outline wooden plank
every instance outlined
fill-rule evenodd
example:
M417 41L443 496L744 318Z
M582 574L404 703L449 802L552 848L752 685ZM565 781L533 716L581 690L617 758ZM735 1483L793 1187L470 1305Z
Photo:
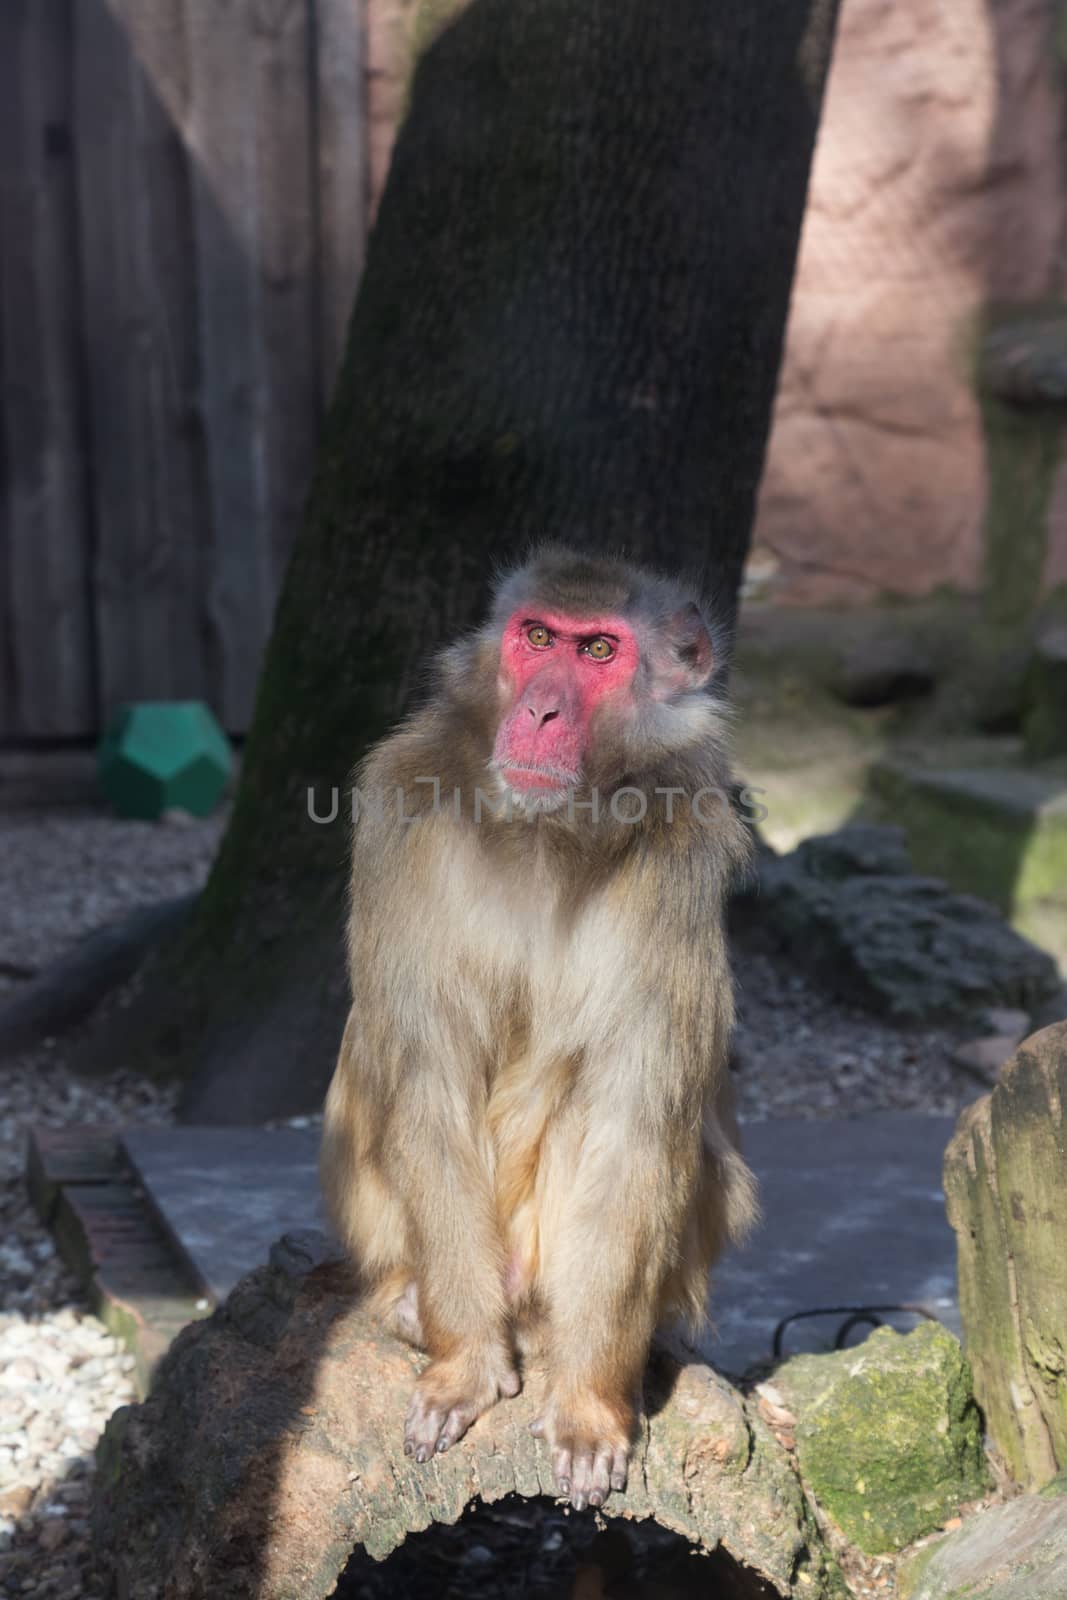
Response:
M181 0L77 0L74 28L75 120L96 523L94 585L101 718L125 698L211 696L213 646L203 598L205 551L210 542L205 456L200 417L189 171L178 127L186 91Z
M3 377L0 398L0 459L4 463L0 508L0 737L82 736L93 731L94 715L84 417L79 351L74 198L70 150L71 85L68 0L6 0L0 8L0 353Z
M364 7L361 0L315 0L315 62L314 85L317 155L320 322L320 368L324 403L330 398L343 354L351 311L364 260L369 215L369 185Z
M64 1184L112 1183L120 1177L126 1165L117 1129L113 1126L84 1124L55 1127L39 1125L30 1128L27 1149L25 1179L28 1194L41 1219L48 1225L52 1217Z
M264 391L262 446L268 475L267 534L271 564L271 589L262 638L268 634L275 600L298 527L312 471L320 412L318 258L317 254L311 0L254 0L252 12L257 164L257 212L260 220L259 309L260 380ZM258 655L253 664L252 689L259 670Z
M215 700L229 728L247 726L282 567L292 540L311 468L316 431L317 377L311 171L308 0L185 0L190 86L188 137L193 154L193 189L202 370L212 527L211 619L220 648Z

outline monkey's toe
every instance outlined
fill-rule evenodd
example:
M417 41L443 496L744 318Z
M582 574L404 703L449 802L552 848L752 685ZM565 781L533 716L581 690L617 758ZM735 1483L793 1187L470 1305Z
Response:
M405 1422L404 1454L423 1464L435 1453L443 1453L460 1440L474 1422L502 1396L512 1397L520 1392L521 1380L511 1367L504 1368L487 1381L462 1384L447 1381L440 1368L431 1363L415 1388Z
M423 1464L435 1453L443 1453L461 1438L485 1407L474 1401L435 1404L416 1389L405 1421L404 1454Z
M530 1425L536 1436L550 1438L552 1466L558 1493L579 1510L603 1505L611 1491L624 1492L627 1483L629 1448L614 1441L560 1428L543 1416Z
M625 1490L627 1479L627 1452L604 1442L587 1442L575 1448L557 1447L553 1454L553 1465L560 1494L567 1496L576 1510L602 1506L613 1488L620 1493Z

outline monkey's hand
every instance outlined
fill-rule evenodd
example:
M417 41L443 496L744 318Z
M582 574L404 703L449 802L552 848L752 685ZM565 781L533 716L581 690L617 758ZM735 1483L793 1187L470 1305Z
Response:
M590 1391L580 1391L567 1398L551 1396L543 1413L531 1426L531 1430L548 1444L558 1492L580 1510L589 1505L600 1507L612 1489L621 1492L626 1488L628 1464L631 1448L632 1412L628 1406L607 1403Z
M521 1382L508 1351L502 1348L477 1354L466 1353L450 1358L433 1360L421 1375L415 1387L405 1423L404 1453L422 1464L435 1453L443 1453L460 1439L477 1418L503 1397L514 1397L520 1392Z

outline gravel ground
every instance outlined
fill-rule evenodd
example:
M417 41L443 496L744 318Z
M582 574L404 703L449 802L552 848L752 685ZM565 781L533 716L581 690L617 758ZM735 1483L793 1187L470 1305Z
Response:
M46 1047L0 1071L0 1595L38 1600L94 1600L106 1592L94 1582L86 1519L95 1445L111 1411L133 1399L132 1359L94 1316L27 1200L22 1179L27 1128L37 1124L165 1122L172 1116L173 1094L125 1072L90 1083L78 1082L62 1065L57 1047ZM58 810L48 815L14 812L0 816L0 998L37 973L83 935L138 906L190 891L203 883L224 820L157 825L126 823L94 811Z
M173 1097L126 1073L88 1085L77 1082L46 1050L0 1070L0 1525L0 1595L49 1600L96 1600L106 1592L94 1583L86 1519L95 1445L111 1411L135 1398L131 1372L134 1360L91 1312L28 1201L22 1179L26 1130L31 1123L61 1124L82 1121L119 1123L167 1121Z
M952 1114L983 1090L980 1085L950 1059L961 1040L974 1034L975 1026L901 1029L857 1008L845 1006L815 988L783 958L760 949L758 938L734 939L733 954L738 993L738 1018L733 1057L739 1114L743 1122L776 1117L840 1117L883 1111Z
M64 1068L59 1047L48 1047L0 1070L0 1562L0 1595L45 1600L95 1600L105 1592L94 1583L85 1521L95 1443L111 1410L133 1398L130 1358L89 1311L26 1199L21 1179L26 1131L32 1123L167 1121L172 1115L171 1095L129 1074L83 1084ZM877 1110L951 1111L978 1092L975 1083L950 1064L957 1036L947 1029L906 1033L827 1000L781 960L748 941L736 947L741 1019L735 1061L741 1116L747 1121L773 1116L827 1116ZM89 810L0 814L0 1000L99 924L141 905L195 889L205 877L225 819L155 825L122 822ZM532 1520L554 1540L556 1511L547 1507ZM447 1539L431 1562L458 1559ZM497 1593L494 1583L471 1584L478 1594ZM529 1521L529 1513L512 1509L516 1527ZM462 1564L482 1558L477 1540ZM889 1593L880 1581L866 1593Z
M225 824L223 813L206 820L178 819L157 824L122 821L100 811L70 809L47 812L18 811L0 815L0 991L36 974L80 937L138 907L193 891L203 882Z

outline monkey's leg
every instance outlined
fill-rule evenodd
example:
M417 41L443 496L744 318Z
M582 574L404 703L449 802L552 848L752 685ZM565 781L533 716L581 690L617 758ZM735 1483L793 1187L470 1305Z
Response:
M485 1142L479 1139L473 1114L457 1115L456 1106L421 1077L416 1090L400 1097L393 1113L386 1168L394 1189L403 1199L414 1256L414 1276L424 1344L432 1359L416 1384L405 1425L404 1451L421 1462L450 1448L499 1397L518 1394L520 1386L509 1339L504 1284L504 1250L498 1234Z
M543 1240L543 1290L548 1306L549 1396L536 1429L548 1443L558 1488L578 1508L602 1505L611 1489L625 1489L637 1400L663 1287L690 1201L699 1154L650 1137L648 1129L602 1109L598 1118L589 1116L577 1161L555 1160L547 1178Z

